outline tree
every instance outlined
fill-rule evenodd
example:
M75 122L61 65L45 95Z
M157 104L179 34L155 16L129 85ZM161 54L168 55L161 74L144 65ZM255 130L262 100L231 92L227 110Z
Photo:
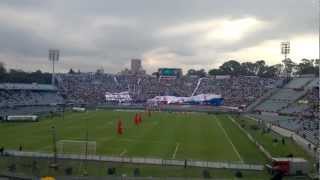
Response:
M6 70L4 65L1 61L0 64L0 80L1 82L4 78L5 79L6 74Z
M200 77L206 77L207 75L206 71L204 70L206 69L201 69L197 71L197 75Z
M316 68L315 73L318 77L319 75L319 71L320 63L320 59L316 59L314 60L315 70Z
M288 58L282 61L284 65L284 72L288 74L289 75L291 75L293 71L293 70L296 65L290 58Z
M191 76L196 74L196 70L194 69L189 69L187 72L187 76Z
M187 76L192 76L205 77L207 74L205 70L205 69L196 70L194 69L189 69L187 73Z
M257 75L256 72L256 63L248 62L243 62L245 63L241 63L241 71L242 75L246 75L251 76Z
M0 82L20 83L34 83L45 84L49 84L51 81L51 74L49 73L43 73L39 70L38 70L34 72L25 72L21 70L14 69L10 69L4 76L0 76Z
M283 69L283 65L281 64L276 64L272 66L276 69L276 76L279 76L281 73Z
M219 69L212 69L210 70L209 70L208 74L213 76L216 75L226 75Z
M21 70L10 69L9 74L10 74L7 78L7 82L12 82L14 83L21 82L25 81L26 76L27 76L25 72Z
M159 72L153 72L152 75L157 77L158 79L160 75L159 76Z
M259 76L263 75L264 73L265 70L266 72L266 64L264 60L258 60L260 61L256 61L255 64L255 74Z
M319 66L317 66L316 61L318 61L314 59L308 60L310 59L303 59L302 58L301 63L300 63L295 66L296 73L300 75L305 74L315 74L319 73Z
M104 73L104 69L102 68L98 68L100 69L97 69L95 74L99 75L103 75Z
M75 71L71 68L68 73L71 74L75 74Z
M270 77L274 77L279 75L281 71L282 67L281 64L279 64L272 66L267 66L264 60L259 60L254 63L252 62L244 62L240 64L237 60L231 60L224 63L217 69L213 69L209 70L209 74L212 75L231 75L235 76L239 75L250 76Z
M221 71L225 74L230 75L237 75L241 74L241 66L239 62L235 60L232 60L228 61L224 63L219 67Z
M0 75L2 75L6 73L6 69L5 68L4 63L0 62Z
M264 70L260 72L259 76L262 77L269 78L273 78L277 76L278 70L276 66L266 66L262 69Z

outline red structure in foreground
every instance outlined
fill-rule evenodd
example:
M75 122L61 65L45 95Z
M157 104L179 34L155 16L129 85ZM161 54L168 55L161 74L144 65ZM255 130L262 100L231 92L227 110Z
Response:
M294 158L272 158L272 162L270 167L269 165L270 170L274 173L275 172L279 172L283 174L284 175L303 175L308 173L308 162L304 159L300 158L296 158L292 157Z

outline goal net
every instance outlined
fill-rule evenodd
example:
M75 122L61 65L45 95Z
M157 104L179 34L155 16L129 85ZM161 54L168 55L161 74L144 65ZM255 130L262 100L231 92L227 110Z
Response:
M96 154L96 142L94 141L90 141L72 140L61 140L57 142L57 150L59 154L76 154L85 155L87 151L88 156L89 155L93 155Z

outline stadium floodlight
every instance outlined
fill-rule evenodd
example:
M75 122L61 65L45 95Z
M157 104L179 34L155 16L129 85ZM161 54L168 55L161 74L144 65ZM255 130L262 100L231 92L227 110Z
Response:
M285 58L286 59L287 59L287 55L290 54L290 42L288 41L284 42L281 42L281 54L283 54Z
M49 49L49 61L53 62L52 63L52 85L54 85L55 71L55 62L59 61L60 51L57 49Z

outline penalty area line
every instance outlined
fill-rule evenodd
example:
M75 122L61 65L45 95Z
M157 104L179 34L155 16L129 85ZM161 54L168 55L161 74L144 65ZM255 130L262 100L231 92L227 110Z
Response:
M175 158L180 145L180 143L176 143L175 151L174 152L172 156L172 159L176 159Z

